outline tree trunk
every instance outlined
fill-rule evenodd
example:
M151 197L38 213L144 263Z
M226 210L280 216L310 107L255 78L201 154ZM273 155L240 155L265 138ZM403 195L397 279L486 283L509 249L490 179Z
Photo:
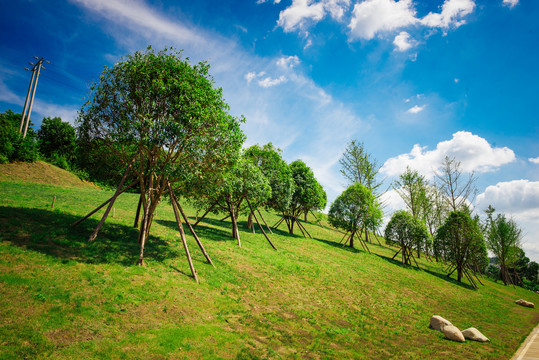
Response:
M353 248L354 248L354 236L356 232L357 231L352 231L351 235L350 236L350 247Z
M463 271L461 266L457 266L457 278L458 282L462 282L461 281L463 275Z

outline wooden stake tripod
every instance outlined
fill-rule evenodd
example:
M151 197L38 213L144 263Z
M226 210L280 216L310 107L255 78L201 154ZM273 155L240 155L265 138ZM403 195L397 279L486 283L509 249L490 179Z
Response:
M210 257L204 248L198 236L189 222L187 217L175 196L174 192L169 181L165 179L166 190L161 192L156 199L152 199L154 203L158 203L162 195L164 195L168 192L178 228L190 267L193 278L198 282L197 273L195 269L189 252L183 227L180 216L183 218L205 257L210 264L215 267ZM142 259L144 246L149 233L154 213L149 213L151 193L153 190L153 176L150 176L149 187L146 192L142 192L138 203L135 221L135 227L137 227L141 208L144 205L144 215L139 232L139 242L141 245L141 253L137 265L143 265ZM134 159L127 168L113 196L99 206L88 214L72 224L71 226L76 226L91 216L103 207L108 204L107 208L101 219L93 232L88 239L88 241L94 241L110 212L114 203L118 196L133 186L141 183L140 177L124 188L122 187L129 173ZM145 187L141 186L141 190Z

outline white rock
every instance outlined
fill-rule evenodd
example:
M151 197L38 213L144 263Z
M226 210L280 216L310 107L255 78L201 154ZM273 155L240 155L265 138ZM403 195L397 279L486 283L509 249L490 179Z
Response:
M430 324L429 326L430 328L435 330L442 331L442 327L452 325L449 321L437 315L433 315L430 320Z
M464 338L480 342L486 342L490 341L488 338L483 335L480 331L473 327L464 330L461 332L464 337Z
M531 308L534 308L534 303L532 303L522 299L518 299L520 300L516 300L515 303L519 305Z
M445 337L451 340L459 342L465 342L465 339L463 335L460 330L456 327L452 325L447 325L442 327L442 332L444 333Z

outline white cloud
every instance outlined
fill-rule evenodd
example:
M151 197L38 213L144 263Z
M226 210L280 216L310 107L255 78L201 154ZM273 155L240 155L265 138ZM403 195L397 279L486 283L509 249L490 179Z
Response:
M245 74L244 78L246 79L247 83L249 83L256 77L256 73L254 72L250 72L246 74Z
M345 10L347 10L350 4L350 0L324 0L320 1L306 0L293 0L290 6L280 12L277 24L282 27L285 32L289 32L297 30L305 30L308 26L321 20L328 14L334 19L339 20L343 17Z
M453 134L453 139L438 143L435 150L427 151L426 147L422 147L418 144L414 145L410 153L406 154L402 154L387 160L381 168L381 172L389 176L397 176L404 172L407 166L418 171L426 176L430 178L434 176L434 171L440 168L444 158L447 156L461 162L461 169L465 172L487 172L496 170L499 167L515 160L515 155L513 151L507 147L499 148L493 148L485 139L466 131L460 131Z
M512 8L516 6L519 2L519 0L503 0L503 5L508 6L510 8Z
M279 78L275 78L267 77L263 79L258 81L258 84L262 87L267 88L272 87L278 85L287 81L287 78L284 76L280 76Z
M393 42L393 43L396 47L396 50L403 52L413 47L414 46L414 42L410 40L410 34L404 31L401 31L395 38Z
M498 210L503 208L503 212L517 216L522 220L530 220L539 221L539 181L533 182L526 180L515 180L508 182L501 182L495 185L488 186L482 194L478 195L476 203L480 209L486 208L489 204Z
M299 65L300 61L298 57L296 56L283 56L276 61L276 65L277 65L284 68L293 68L298 65Z
M539 232L539 182L534 182L527 180L514 180L509 182L501 182L492 186L488 186L482 194L478 195L476 201L477 205L476 208L482 213L490 204L496 209L497 213L503 213L514 219L522 230L524 235L522 245L528 257L535 261L539 261L539 242L537 236Z
M475 5L474 0L446 0L443 4L441 13L430 13L421 19L421 23L429 27L436 27L446 29L452 27L457 28L466 22L462 18L473 12Z
M416 114L424 110L427 105L420 106L416 105L414 106L408 110L407 109L407 113Z
M309 20L316 23L324 17L325 13L324 7L322 3L318 3L312 4L312 1L308 0L294 0L291 6L280 12L277 24L282 27L285 32L289 32L306 27Z
M535 158L529 158L528 160L533 163L535 164L539 164L539 157Z
M348 26L350 29L352 39L356 38L360 38L368 40L372 39L378 32L387 32L392 31L414 24L418 21L415 16L415 11L411 0L401 0L397 2L393 0L368 0L355 4L353 11L351 22Z

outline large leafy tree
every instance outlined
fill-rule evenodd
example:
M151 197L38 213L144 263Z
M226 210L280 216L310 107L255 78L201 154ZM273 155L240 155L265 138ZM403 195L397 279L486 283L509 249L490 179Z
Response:
M515 264L518 259L518 250L521 246L522 232L514 220L506 218L505 214L498 214L495 218L493 215L495 209L490 206L486 211L488 217L486 231L486 241L488 249L494 254L500 267L499 275L505 285L515 283L515 279L512 279L509 269L515 267Z
M282 159L280 149L275 148L271 142L262 147L258 145L254 145L248 148L245 152L245 157L250 159L256 166L258 166L264 175L268 180L271 187L271 196L266 203L267 207L279 212L281 212L289 207L294 190L294 180L292 176L292 171L287 163Z
M362 245L366 248L366 244L361 241L361 235L364 230L367 241L368 230L379 226L382 219L382 213L379 204L370 190L365 186L359 183L350 186L340 195L336 199L331 206L328 215L328 221L333 226L344 230L350 233L349 240L350 247L354 247L354 240L356 236Z
M327 197L323 187L319 184L310 168L302 160L296 160L290 164L294 185L294 190L291 201L288 207L282 210L283 218L287 225L290 234L293 234L295 223L303 233L305 229L298 220L298 217L308 211L323 209L326 205L327 201Z
M42 124L37 134L40 151L46 158L62 157L70 162L74 161L76 141L76 132L74 127L67 122L63 122L59 117L47 117L43 119Z
M468 269L473 268L478 253L484 252L484 240L482 232L477 221L471 218L469 212L465 211L452 211L444 223L438 230L435 241L438 247L443 248L447 260L452 263L452 270L448 276L457 270L457 279L460 283L463 276L466 276L472 285L475 286L475 282L469 273Z
M221 88L214 88L214 82L209 73L209 65L203 62L193 65L178 52L168 49L156 52L149 48L144 52L137 52L116 63L113 67L104 69L97 83L92 86L88 102L81 109L78 121L81 132L88 141L95 141L115 154L118 165L127 169L115 195L122 192L123 181L129 172L134 173L141 194L142 218L139 230L139 241L141 248L138 264L143 264L144 245L148 238L155 210L163 195L175 191L180 193L187 192L186 185L192 179L223 171L238 157L244 136L240 129L240 120L229 114L229 108L223 98ZM108 212L103 218L89 240L94 240Z
M395 212L386 227L384 235L388 243L395 243L399 245L401 249L392 257L395 258L400 252L403 264L411 265L412 259L415 262L412 249L416 248L418 252L429 243L430 236L424 221L413 216L410 212L404 210L400 210Z

